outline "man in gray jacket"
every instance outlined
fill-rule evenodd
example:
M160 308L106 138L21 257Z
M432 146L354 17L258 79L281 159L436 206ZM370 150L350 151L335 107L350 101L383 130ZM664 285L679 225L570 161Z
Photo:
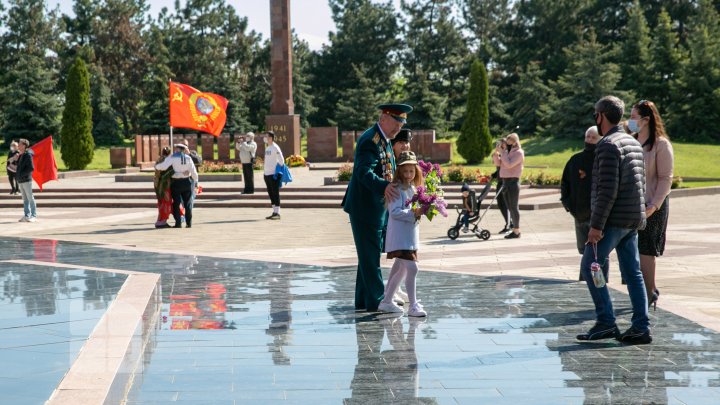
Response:
M238 139L236 143L236 150L238 151L243 171L244 189L242 194L254 194L253 162L256 156L257 145L254 139L255 136L253 132L248 132L244 137L244 139Z
M596 323L588 332L577 336L577 340L594 340L614 337L623 342L633 344L646 344L652 341L649 328L648 303L639 261L637 231L644 228L646 223L644 193L645 181L642 145L623 130L619 123L624 113L624 103L616 97L606 95L596 103L594 117L601 139L597 144L593 166L592 181L590 231L581 263L581 269L595 306ZM597 261L602 265L613 249L617 252L621 274L626 282L633 309L632 326L621 335L615 323L615 316L607 285L597 288L593 281L591 263Z

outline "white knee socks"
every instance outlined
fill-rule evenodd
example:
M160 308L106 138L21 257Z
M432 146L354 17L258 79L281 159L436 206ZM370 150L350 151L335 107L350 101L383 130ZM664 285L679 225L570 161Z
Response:
M387 303L391 303L394 296L402 280L405 275L405 268L400 261L403 259L396 259L391 269L387 282L384 294L384 298L383 301Z
M406 292L408 296L411 306L417 303L416 292L416 276L419 270L416 262L411 260L397 259L395 261L402 261L405 272L405 278Z

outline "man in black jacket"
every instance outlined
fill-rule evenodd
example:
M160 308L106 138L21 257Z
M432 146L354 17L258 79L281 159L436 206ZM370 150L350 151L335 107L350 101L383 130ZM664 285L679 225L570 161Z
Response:
M581 263L581 268L595 306L596 323L588 332L577 336L577 340L594 340L614 337L623 342L633 344L646 344L652 341L649 328L648 302L640 267L637 240L637 230L644 229L646 220L644 196L645 178L642 146L634 138L626 133L619 124L624 112L624 103L616 97L606 95L596 103L594 117L601 138L596 147L592 176L590 231ZM595 287L590 264L599 259L605 260L613 249L617 252L621 274L626 282L633 310L632 326L620 335L615 322L615 315L607 286Z
M34 170L33 156L33 152L29 147L29 141L26 139L20 139L18 145L18 149L20 153L17 165L17 182L22 196L24 209L24 215L18 222L35 222L37 215L35 202L32 189L32 174Z
M561 201L564 207L574 218L577 247L580 254L584 253L587 236L590 230L592 172L596 145L600 139L596 126L590 126L585 133L585 146L584 150L572 156L567 163L564 169L561 182ZM603 267L604 278L608 280L609 260L604 260ZM580 271L579 281L583 280L582 271Z

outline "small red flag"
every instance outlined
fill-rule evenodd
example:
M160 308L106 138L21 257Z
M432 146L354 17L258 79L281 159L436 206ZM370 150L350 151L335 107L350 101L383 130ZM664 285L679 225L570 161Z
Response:
M169 104L170 108L170 126L177 128L185 128L194 129L209 133L215 136L219 136L225 126L226 120L226 112L228 100L223 97L216 94L202 92L188 85L172 82L170 82L169 89L170 100Z
M58 170L53 151L52 140L52 136L48 136L32 146L34 170L32 176L33 179L41 190L43 189L43 184L49 181L58 179Z

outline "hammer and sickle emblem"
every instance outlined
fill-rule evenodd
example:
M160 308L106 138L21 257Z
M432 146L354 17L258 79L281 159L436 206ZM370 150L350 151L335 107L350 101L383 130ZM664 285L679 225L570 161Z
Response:
M180 89L176 89L176 91L173 95L172 100L173 102L176 101L182 102L183 100L183 95Z

